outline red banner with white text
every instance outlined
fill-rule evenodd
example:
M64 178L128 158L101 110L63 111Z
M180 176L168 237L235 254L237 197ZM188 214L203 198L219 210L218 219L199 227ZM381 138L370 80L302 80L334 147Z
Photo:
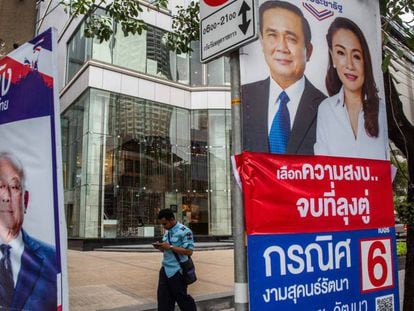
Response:
M245 209L247 234L301 233L316 232L324 232L381 228L394 226L393 202L392 197L390 161L318 156L271 155L273 154L244 152L236 157L237 169L243 184L244 205Z

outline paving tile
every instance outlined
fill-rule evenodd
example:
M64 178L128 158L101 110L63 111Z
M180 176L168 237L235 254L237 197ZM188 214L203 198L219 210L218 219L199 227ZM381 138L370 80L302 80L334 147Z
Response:
M69 301L70 311L86 311L111 309L134 308L138 309L142 306L156 305L156 291L158 280L158 273L161 265L162 253L114 252L84 252L69 250L68 255ZM197 271L198 281L189 287L189 292L196 300L199 296L203 298L213 295L232 292L234 280L233 273L233 250L214 250L212 251L196 251L193 256Z

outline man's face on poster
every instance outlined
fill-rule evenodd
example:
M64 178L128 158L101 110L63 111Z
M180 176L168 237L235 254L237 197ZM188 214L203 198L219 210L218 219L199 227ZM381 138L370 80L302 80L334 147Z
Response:
M15 234L19 231L22 225L24 216L24 210L21 177L15 167L7 160L1 158L0 163L0 229Z
M261 40L264 56L272 77L281 87L285 89L300 79L304 74L306 63L310 56L312 51L312 47L309 43L306 47L302 25L302 21L300 17L294 13L284 8L274 8L264 11L262 19Z

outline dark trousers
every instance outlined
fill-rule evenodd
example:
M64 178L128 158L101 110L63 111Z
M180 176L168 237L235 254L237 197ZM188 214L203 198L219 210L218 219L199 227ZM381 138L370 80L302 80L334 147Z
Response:
M175 275L170 278L168 278L163 267L162 267L159 274L159 280L157 294L158 307L158 311L173 311L175 307L175 301L182 311L197 311L196 305L194 300L191 296L187 294L187 285L181 273L177 272Z

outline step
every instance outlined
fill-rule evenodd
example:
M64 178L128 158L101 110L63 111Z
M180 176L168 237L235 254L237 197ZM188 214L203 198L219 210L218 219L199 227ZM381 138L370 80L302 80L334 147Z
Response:
M94 249L95 251L120 252L159 252L150 244L135 244L131 245L110 245L99 248ZM195 242L195 249L198 251L214 250L223 249L233 249L233 242Z

